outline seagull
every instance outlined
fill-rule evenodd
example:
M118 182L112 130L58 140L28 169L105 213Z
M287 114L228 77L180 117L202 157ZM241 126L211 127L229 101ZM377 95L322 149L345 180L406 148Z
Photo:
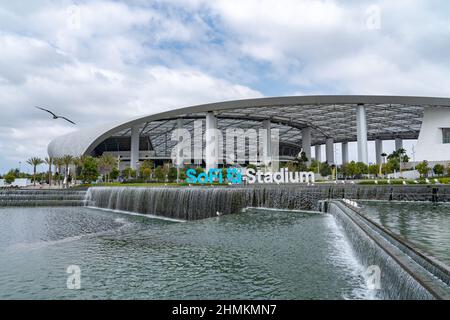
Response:
M36 106L36 108L51 114L55 120L57 119L61 119L66 120L66 121L75 125L76 125L76 123L65 117L59 116L52 112L52 111Z

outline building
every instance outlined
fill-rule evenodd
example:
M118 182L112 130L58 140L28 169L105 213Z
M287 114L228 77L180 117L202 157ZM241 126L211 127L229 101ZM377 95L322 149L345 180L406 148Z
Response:
M105 153L120 157L122 167L129 166L136 169L139 162L148 159L161 162L171 159L171 150L176 144L171 135L174 129L183 128L192 133L199 129L202 134L193 137L201 141L206 168L217 166L217 161L205 147L205 137L211 137L214 129L223 130L230 127L249 129L265 128L269 132L275 129L279 130L279 153L280 161L287 161L298 155L301 150L305 151L308 158L335 163L334 144L338 143L342 144L342 163L348 162L348 142L357 141L358 161L368 163L368 140L375 141L377 163L382 162L383 140L395 140L396 149L402 148L402 141L406 139L418 139L416 151L416 161L428 160L432 163L450 161L450 98L396 96L367 96L341 95L339 96L299 96L266 98L230 101L200 105L154 114L100 127L85 129L56 138L49 144L48 153L52 157L91 155L99 156ZM194 128L199 119L203 120L202 128ZM321 153L320 145L326 145L325 158Z

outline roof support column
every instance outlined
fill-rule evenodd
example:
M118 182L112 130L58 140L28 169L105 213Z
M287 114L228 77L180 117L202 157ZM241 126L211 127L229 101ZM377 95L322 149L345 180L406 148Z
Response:
M133 170L137 170L139 161L139 150L140 130L138 126L135 126L131 128L131 149L130 162L130 166Z
M321 145L315 145L315 160L319 162L319 163L322 162L321 147Z
M218 143L216 135L217 127L217 120L212 112L208 112L206 116L206 128L205 133L206 143L205 154L206 172L210 172L208 170L217 168L218 164Z
M348 146L348 142L342 142L341 146L342 152L342 164L345 164L349 162L348 160L349 156Z
M357 134L357 140L358 158L358 162L362 162L368 164L368 159L367 136L367 129L366 114L364 105L358 105L356 110Z
M330 165L335 163L334 154L334 139L332 138L327 138L326 141L326 160L329 165Z
M402 148L403 148L403 140L400 138L395 138L395 150L397 151Z
M382 158L381 154L383 153L383 144L382 140L378 138L378 139L375 140L375 146L376 162L379 166L382 162Z
M304 151L307 158L308 158L307 165L310 166L311 162L311 128L309 127L302 129L302 145L303 153Z
M269 120L264 120L262 123L263 129L262 144L262 159L261 159L266 167L270 167L272 160L272 147L271 126L271 121Z
M184 166L184 160L183 147L179 140L178 140L177 147L177 151L176 149L177 154L176 159L176 165L177 169ZM182 118L178 118L177 121L177 126L178 136L177 138L179 139L183 129L183 120Z

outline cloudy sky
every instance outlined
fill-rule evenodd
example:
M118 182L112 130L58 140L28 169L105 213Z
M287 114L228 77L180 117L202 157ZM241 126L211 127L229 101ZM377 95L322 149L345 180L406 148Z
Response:
M377 94L450 96L450 7L447 1L411 0L380 1L250 0L48 1L0 1L0 173L22 164L22 169L29 170L24 163L31 156L45 156L47 143L54 137L76 129L70 124L51 120L32 106L46 106L77 121L79 128L194 104L253 97L314 94ZM393 143L386 143L386 149L393 148Z

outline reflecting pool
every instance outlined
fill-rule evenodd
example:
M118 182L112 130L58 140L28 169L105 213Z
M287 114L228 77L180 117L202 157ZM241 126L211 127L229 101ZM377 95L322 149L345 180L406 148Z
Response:
M91 299L95 298L110 299L348 299L371 298L373 293L366 288L362 267L355 258L344 234L337 225L333 217L326 214L267 211L259 211L188 222L175 222L84 208L0 208L0 299ZM67 290L67 268L70 264L81 268L81 290Z
M413 243L418 247L434 256L448 265L450 265L450 204L446 203L404 202L360 201L363 206L363 211L373 220L379 223L388 229Z

